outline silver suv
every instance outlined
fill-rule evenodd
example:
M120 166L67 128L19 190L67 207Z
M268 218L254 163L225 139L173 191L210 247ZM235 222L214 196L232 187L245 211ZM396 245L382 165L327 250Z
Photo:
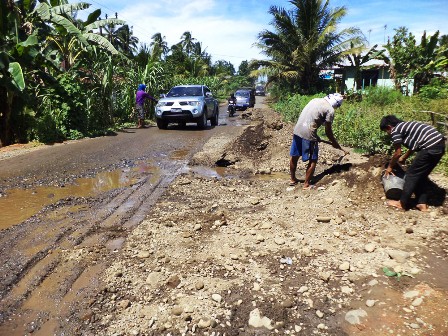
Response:
M210 120L212 126L218 125L219 109L218 101L213 96L209 88L204 85L182 85L173 87L164 97L159 100L155 108L155 113L158 129L166 129L169 123L177 123L184 125L188 122L196 122L198 127L204 129L207 125L207 120Z

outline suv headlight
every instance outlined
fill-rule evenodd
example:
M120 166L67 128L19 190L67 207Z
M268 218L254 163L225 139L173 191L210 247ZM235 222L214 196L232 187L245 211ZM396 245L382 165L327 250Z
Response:
M156 106L157 107L162 107L166 105L168 103L166 102L158 102Z
M188 101L188 104L191 106L199 106L201 105L201 101Z

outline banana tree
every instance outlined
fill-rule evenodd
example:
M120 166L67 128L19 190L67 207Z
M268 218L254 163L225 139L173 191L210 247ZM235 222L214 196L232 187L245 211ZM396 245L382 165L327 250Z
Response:
M54 33L47 37L47 46L54 45L59 51L62 59L61 66L64 71L70 69L91 44L93 44L115 56L119 53L107 39L93 31L98 28L113 24L118 25L126 24L124 20L112 19L98 20L101 14L101 10L96 10L89 15L86 21L75 21L71 14L73 12L90 8L90 4L82 2L70 4L65 4L53 7L43 1L36 8L34 12L41 20L52 23L55 27Z
M376 44L369 49L362 43L356 45L351 41L349 50L347 53L347 58L351 66L353 66L355 70L354 80L353 86L353 90L358 90L362 88L362 76L361 67L368 62L375 59L385 59L385 54L385 49L379 50L376 49L378 45Z
M2 1L0 4L0 96L0 137L1 145L4 146L11 144L13 140L13 130L11 126L12 113L14 112L13 106L20 100L23 99L25 86L25 79L20 61L28 60L37 54L33 46L39 43L35 35L28 36L25 41L21 42L22 36L27 37L23 32L24 20L23 12L29 10L34 4L31 0L20 4L21 8L12 1Z

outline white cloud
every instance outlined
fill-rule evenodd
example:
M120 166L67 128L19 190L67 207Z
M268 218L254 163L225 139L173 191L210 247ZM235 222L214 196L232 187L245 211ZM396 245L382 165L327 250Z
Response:
M161 33L166 39L168 46L178 43L183 33L189 31L196 40L202 43L202 48L212 55L214 61L224 59L232 62L237 70L241 61L261 57L258 49L252 46L256 42L257 34L264 28L264 24L253 22L243 18L237 18L230 16L225 12L221 13L216 5L218 1L208 0L194 0L185 5L185 1L175 0L166 0L148 5L142 2L134 2L123 9L120 14L133 28L134 34L138 37L140 42L149 44L154 33Z

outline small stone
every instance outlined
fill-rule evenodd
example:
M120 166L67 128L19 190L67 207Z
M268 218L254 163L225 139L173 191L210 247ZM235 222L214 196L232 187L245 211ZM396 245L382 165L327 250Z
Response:
M341 292L345 294L350 294L354 291L353 290L351 287L347 286L342 286L341 288Z
M257 307L256 309L252 310L249 315L249 320L248 324L253 327L257 328L264 327L270 330L274 329L274 325L273 327L270 319L265 316L262 316L261 313Z
M346 261L339 265L339 270L344 271L346 271L350 269L350 263Z
M230 258L233 260L238 260L239 258L239 256L235 254L230 254Z
M419 297L421 298L416 298L412 303L411 305L415 307L416 306L418 306L422 304L423 300L423 298Z
M331 217L323 216L318 216L316 219L317 222L325 223L329 223L331 221Z
M413 329L420 329L420 325L416 323L412 323L408 325L410 326L409 327Z
M211 319L209 318L201 318L198 323L198 327L201 329L203 329L207 328L211 326Z
M299 293L303 293L308 291L310 289L306 286L301 286L298 291Z
M373 252L376 248L376 244L372 243L369 243L364 246L365 251L371 253L369 252Z
M406 228L405 232L408 234L410 234L414 233L414 230L411 228Z
M197 231L201 230L202 228L201 224L197 224L194 226L194 230Z
M285 244L285 240L282 238L276 237L274 240L274 242L278 245L283 245Z
M324 316L324 312L323 314L319 309L318 311L317 309L316 314L319 318L322 318Z
M331 276L331 272L320 272L319 275L320 279L326 282L328 282L329 281Z
M255 282L253 286L253 290L258 291L261 289L260 284L256 282Z
M367 300L366 302L366 306L369 307L373 307L375 305L376 301L374 300Z
M388 255L393 259L400 263L404 263L410 257L410 253L404 251L398 250L387 250Z
M120 309L125 309L129 307L130 305L130 301L128 300L122 300L117 303L117 307Z
M198 290L200 290L204 288L204 282L202 281L197 281L195 284L195 288Z
M142 259L147 258L150 256L150 252L146 251L140 251L137 256L137 257Z
M366 311L360 308L361 309L353 310L352 310L346 313L345 318L345 320L349 323L353 325L356 325L361 323L361 319L362 317L366 317L368 315Z
M404 298L408 299L413 298L418 296L420 292L416 290L412 291L405 292L404 295L403 293Z
M370 281L369 281L368 285L372 287L378 284L379 283L378 280L374 279Z
M295 306L293 305L295 305L293 300L287 299L285 300L281 303L282 306L286 308L291 308Z
M220 303L222 300L222 299L221 295L215 293L214 295L213 293L211 297L213 301Z
M166 284L167 286L168 287L172 289L176 288L180 283L181 281L179 277L180 276L174 275L168 279Z
M259 242L264 242L265 238L263 236L259 235L256 237L256 240Z
M261 229L270 229L272 228L272 224L268 223L263 223L261 227Z
M183 308L179 306L175 306L171 311L172 314L176 316L180 316L182 314L183 310Z

